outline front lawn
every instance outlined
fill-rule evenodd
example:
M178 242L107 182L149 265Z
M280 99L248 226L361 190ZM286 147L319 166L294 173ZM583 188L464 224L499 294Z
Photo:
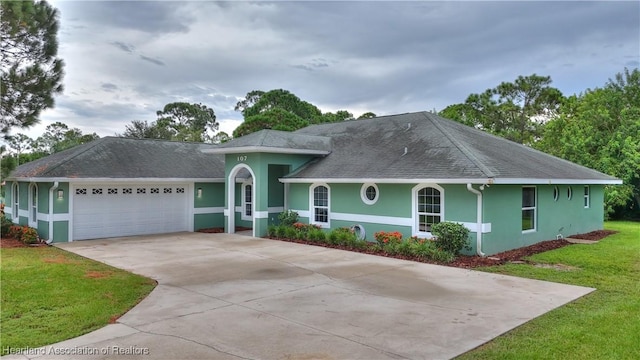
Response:
M459 357L458 359L636 359L640 353L640 222L607 222L604 228L620 232L591 245L573 245L529 257L535 264L513 264L477 269L485 271L596 288L595 292L535 319L478 348Z
M34 248L3 248L0 252L1 307L0 342L3 356L9 348L38 347L54 343L81 335L102 327L114 321L148 295L155 286L155 281L108 266L53 247L38 247Z

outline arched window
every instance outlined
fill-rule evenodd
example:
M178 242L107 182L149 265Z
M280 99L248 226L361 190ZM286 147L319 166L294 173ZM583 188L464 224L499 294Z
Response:
M38 195L38 188L36 183L31 183L29 190L29 224L33 227L37 227L37 217Z
M310 223L317 224L323 226L329 226L329 190L328 186L322 185L312 186L312 199L311 214Z
M19 218L19 187L18 183L13 183L12 192L12 218L15 223L17 223Z
M443 221L443 202L441 189L430 186L426 186L417 189L415 192L416 216L416 233L431 233L431 229L432 225Z

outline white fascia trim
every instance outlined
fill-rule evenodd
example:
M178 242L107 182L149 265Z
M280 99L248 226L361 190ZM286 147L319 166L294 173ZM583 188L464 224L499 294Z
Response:
M386 225L402 226L413 227L413 219L401 217L385 216L370 215L343 213L337 213L333 212L331 215L331 220L350 221L356 223L368 223ZM444 220L462 224L471 231L476 233L477 224L474 222L461 222L453 220ZM492 228L492 223L482 223L482 233L490 233ZM292 210L297 212L300 217L309 217L310 215L309 211L305 210Z
M299 217L301 217L310 218L311 214L312 213L308 210L301 210L289 209L292 211L297 213Z
M316 183L320 182L329 183L365 183L406 184L427 183L450 184L466 184L468 183L480 185L487 184L516 184L520 185L525 184L573 184L596 185L618 185L623 184L623 181L618 179L614 180L600 180L578 179L544 179L522 178L503 179L487 178L462 179L458 178L434 179L426 179L416 178L414 179L364 178L279 178L280 183Z
M102 178L44 178L31 177L29 178L15 178L15 181L46 182L53 182L57 181L61 182L76 183L169 183L167 182L176 183L203 182L222 183L226 180L223 178Z
M53 221L68 221L71 219L71 215L67 213L62 213L60 214L53 214ZM48 222L50 218L49 214L45 214L39 213L38 216L38 220L44 221Z
M572 184L595 185L618 185L623 184L623 181L618 179L612 180L600 180L578 179L544 179L522 178L513 178L511 179L494 179L492 184L511 184L524 185L522 184L531 185L546 185L544 184L553 185Z
M224 207L202 207L200 208L194 208L193 211L194 214L206 214L219 213L223 213L225 209Z
M395 217L389 216L367 215L359 214L339 213L331 212L331 220L349 221L369 223L378 224L391 225L406 226L411 227L413 223L413 218Z
M201 150L205 153L216 154L225 154L248 153L267 153L290 154L326 155L330 154L330 151L323 150L301 149L281 148L277 147L259 146L242 146L244 147L223 148L217 149L213 149Z
M477 232L477 223L473 222L466 222L450 221L452 222L459 223L465 226L469 231L473 232ZM491 233L492 223L482 223L481 228L481 232L484 233ZM445 221L449 221L451 220L447 220Z
M493 183L493 179L486 178L468 179L422 179L418 178L412 179L400 179L378 178L297 178L281 178L278 180L282 183L361 183L370 183L401 184L431 183L446 184L465 184L470 182L474 184L489 184Z

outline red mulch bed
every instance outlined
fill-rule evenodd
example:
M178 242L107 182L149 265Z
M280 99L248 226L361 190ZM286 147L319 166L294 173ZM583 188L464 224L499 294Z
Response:
M540 253L567 246L573 244L563 239L561 240L553 240L541 242L530 246L503 252L490 256L485 257L475 256L467 256L463 255L459 256L451 263L440 263L432 261L426 261L406 256L396 255L391 255L369 249L362 250L359 252L408 260L431 263L455 267L466 268L471 268L501 265L510 262L518 262L516 261L526 262L524 258ZM571 238L577 238L591 240L599 240L617 232L608 230L599 230L588 233L571 236ZM352 251L357 251L346 247L312 242L301 240L293 240L273 238L271 239L311 245L321 246Z
M568 236L570 238L588 240L596 241L606 237L613 234L617 233L617 231L609 230L596 230L598 231L594 231L587 233Z
M3 237L0 241L0 248L12 248L23 247L27 247L27 245L20 241L12 238L5 238Z
M0 239L0 248L11 248L30 247L34 247L47 246L47 244L43 242L37 243L38 244L27 245L25 244L21 241L11 238L4 237Z

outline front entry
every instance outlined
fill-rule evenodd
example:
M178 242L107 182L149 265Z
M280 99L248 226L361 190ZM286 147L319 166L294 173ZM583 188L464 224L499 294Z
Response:
M227 183L227 232L230 233L252 229L252 235L256 237L255 230L255 199L256 187L254 183L255 175L252 169L247 164L239 164L231 170Z

